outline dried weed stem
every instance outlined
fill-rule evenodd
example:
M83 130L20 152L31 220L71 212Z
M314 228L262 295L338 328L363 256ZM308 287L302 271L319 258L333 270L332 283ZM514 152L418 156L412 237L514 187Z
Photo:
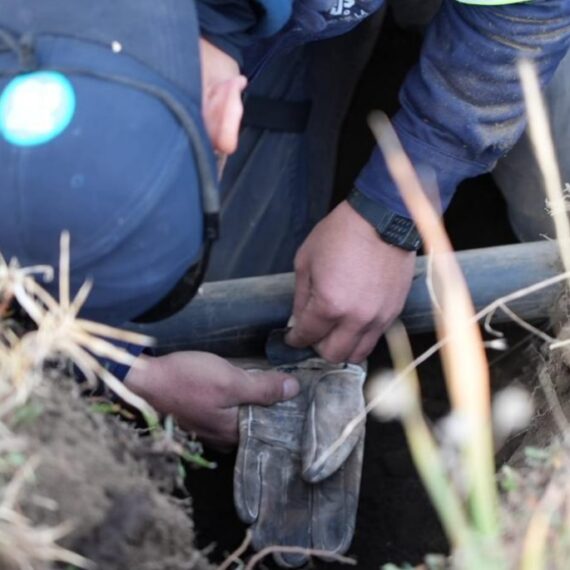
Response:
M317 557L329 561L334 561L349 565L356 566L357 562L354 559L343 556L330 551L315 549L308 549L300 547L288 546L270 546L263 549L249 560L244 570L253 570L255 567L261 560L270 555L276 553L297 554Z
M396 322L385 335L395 368L403 380L409 384L410 389L406 391L411 397L413 401L403 408L400 417L412 456L417 469L441 521L446 534L455 551L468 549L471 539L469 521L464 511L462 501L459 494L447 476L445 465L435 440L425 420L421 407L419 380L415 369L408 366L413 359L412 352L405 329L401 323Z
M433 269L435 290L442 312L436 312L436 328L439 339L448 339L442 350L442 357L448 389L454 410L467 420L473 435L464 447L465 460L471 475L471 513L475 526L482 535L493 537L498 533L497 496L494 478L493 442L491 428L490 387L488 368L483 343L479 329L473 320L474 310L466 283L442 224L396 134L386 116L378 112L371 115L369 122L377 142L383 153L390 173L399 189L404 201L416 224L426 247L433 256Z
M240 558L245 552L248 548L251 543L252 539L252 535L251 530L247 529L244 539L240 546L233 552L227 558L223 563L219 565L217 570L227 570L230 568L231 564L241 562Z
M143 335L122 331L108 326L77 318L91 290L91 283L85 282L74 298L70 297L70 272L69 233L63 232L60 243L59 282L59 302L37 283L34 276L50 282L53 278L53 269L45 266L22 268L15 259L7 263L0 253L0 321L6 314L14 298L36 325L36 330L18 336L7 326L0 327L0 453L8 454L17 440L5 424L7 416L26 404L30 396L42 381L46 361L69 359L80 369L88 380L93 383L100 379L126 402L140 410L150 424L156 423L156 413L146 402L131 392L100 363L98 358L107 358L132 366L138 365L138 360L112 343L116 341L146 345L152 344L153 340ZM59 546L56 542L72 530L72 525L67 523L51 528L38 528L17 511L17 503L25 483L33 473L37 465L36 459L30 459L0 491L2 499L0 503L0 557L3 567L27 570L42 567L50 562L61 562L80 568L93 568L92 564L84 558Z
M530 61L524 60L519 62L519 73L525 98L530 136L536 158L544 180L545 190L552 208L552 215L565 272L570 272L570 227L556 155L545 104L541 92L536 70Z

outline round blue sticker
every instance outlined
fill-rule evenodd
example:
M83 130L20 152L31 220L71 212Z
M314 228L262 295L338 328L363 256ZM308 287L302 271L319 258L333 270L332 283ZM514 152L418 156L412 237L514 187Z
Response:
M76 106L76 99L73 87L69 80L61 73L46 71L41 71L19 76L11 80L0 95L0 132L7 141L17 146L34 146L51 141L65 130L70 123L74 115Z

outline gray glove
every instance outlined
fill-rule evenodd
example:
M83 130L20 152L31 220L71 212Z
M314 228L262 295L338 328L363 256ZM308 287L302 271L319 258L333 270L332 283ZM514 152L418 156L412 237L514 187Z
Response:
M253 547L258 550L273 545L321 549L341 554L348 549L353 536L360 483L364 436L364 421L359 425L339 448L322 462L323 456L342 433L348 422L361 412L365 406L362 391L366 371L358 365L333 365L319 358L310 358L300 363L278 366L277 370L287 372L299 380L301 391L294 399L267 407L255 405L241 407L239 417L240 441L234 476L234 494L236 507L241 520L251 525ZM306 555L280 553L273 556L282 567L300 567L309 560Z

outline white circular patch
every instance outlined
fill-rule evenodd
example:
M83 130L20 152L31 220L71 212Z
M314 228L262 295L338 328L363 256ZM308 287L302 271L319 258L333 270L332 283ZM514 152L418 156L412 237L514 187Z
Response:
M7 141L17 146L32 146L48 142L62 133L69 124L74 116L76 104L75 92L69 80L63 75L59 73L46 71L41 71L19 76L9 82L0 96L0 132Z

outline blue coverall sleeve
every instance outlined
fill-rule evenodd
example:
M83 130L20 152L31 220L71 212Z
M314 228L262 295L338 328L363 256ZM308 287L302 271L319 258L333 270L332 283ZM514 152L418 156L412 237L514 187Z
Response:
M196 5L202 36L230 55L241 65L243 49L251 45L258 39L272 36L285 26L291 16L293 0L197 0Z
M490 171L499 159L515 144L525 127L524 103L516 63L522 56L534 62L543 85L549 81L568 48L570 41L570 0L532 0L528 2L499 6L478 6L462 4L454 0L444 0L442 7L427 31L418 65L409 74L400 93L401 108L393 119L394 126L406 151L416 167L429 167L435 172L443 210L447 207L457 186L462 180ZM389 174L380 152L376 149L355 183L360 191L402 215L410 216Z

